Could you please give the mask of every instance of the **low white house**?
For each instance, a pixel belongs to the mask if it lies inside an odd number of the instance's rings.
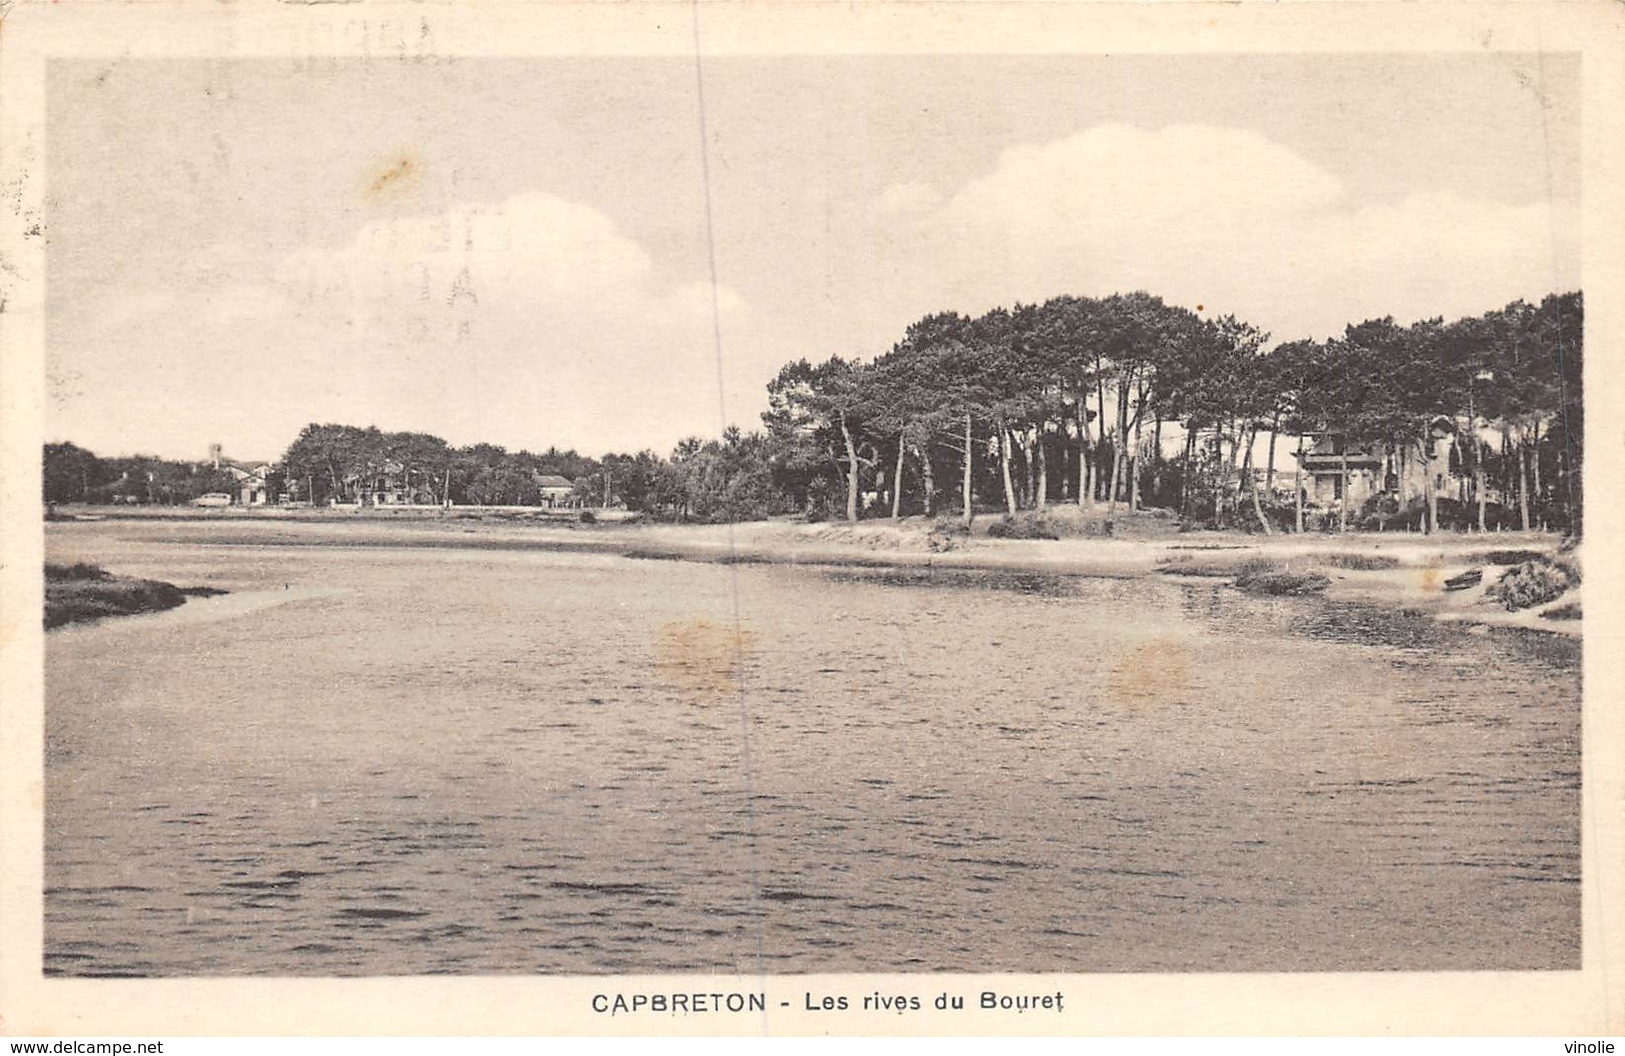
[[[572,481],[560,475],[552,474],[542,474],[536,478],[542,501],[545,506],[552,508],[571,506],[577,504],[574,497],[575,487]]]

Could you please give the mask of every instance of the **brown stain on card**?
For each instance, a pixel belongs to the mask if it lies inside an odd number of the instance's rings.
[[[387,156],[379,163],[365,172],[362,183],[362,197],[369,202],[381,202],[403,198],[415,191],[421,183],[425,164],[413,151],[400,151]]]
[[[1420,590],[1427,595],[1442,592],[1444,578],[1440,558],[1433,558],[1423,567],[1418,570],[1418,585]]]
[[[654,647],[655,667],[661,676],[682,689],[696,693],[719,694],[733,690],[738,686],[739,674],[745,659],[754,646],[756,636],[748,631],[715,623],[703,618],[670,622],[660,627],[655,636]]]
[[[1184,694],[1190,687],[1191,651],[1185,643],[1171,636],[1161,636],[1135,646],[1115,664],[1110,674],[1107,687],[1110,701],[1117,704],[1139,704],[1161,702]]]

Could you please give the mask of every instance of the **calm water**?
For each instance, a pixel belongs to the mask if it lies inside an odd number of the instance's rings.
[[[98,560],[111,570],[234,590],[169,613],[50,633],[47,654],[46,971],[70,975],[716,972],[1512,969],[1579,967],[1579,677],[1576,645],[1480,635],[1304,601],[1252,601],[1214,584],[720,566],[566,553],[180,545],[141,525],[52,526],[52,557]]]

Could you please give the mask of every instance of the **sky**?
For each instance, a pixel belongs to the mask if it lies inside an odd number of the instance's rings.
[[[200,460],[216,442],[232,457],[276,459],[307,422],[341,422],[540,450],[668,452],[681,437],[758,426],[767,383],[787,360],[880,355],[922,314],[1144,288],[1205,315],[1236,314],[1283,340],[1329,336],[1366,317],[1457,317],[1579,286],[1580,119],[1578,57],[1441,55],[730,57],[703,61],[703,109],[693,58],[153,60],[55,62],[48,78],[47,435],[108,455],[142,453]]]

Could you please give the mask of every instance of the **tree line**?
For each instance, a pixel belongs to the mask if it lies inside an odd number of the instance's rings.
[[[43,500],[48,504],[73,503],[134,503],[171,505],[185,503],[209,493],[233,493],[237,483],[231,473],[214,468],[212,463],[171,460],[149,455],[102,457],[69,441],[43,445]]]
[[[1582,297],[1574,291],[1449,322],[1436,318],[1403,326],[1386,317],[1350,325],[1338,338],[1269,344],[1269,334],[1230,315],[1211,319],[1140,290],[1103,297],[1064,296],[982,314],[933,313],[911,324],[889,351],[869,359],[832,357],[786,363],[769,384],[762,429],[683,439],[665,458],[650,451],[593,458],[551,447],[540,454],[483,443],[457,447],[432,434],[313,422],[282,454],[271,489],[297,502],[367,502],[387,488],[401,501],[440,505],[541,505],[542,476],[572,480],[578,505],[620,507],[669,519],[729,521],[792,513],[809,517],[954,516],[968,524],[980,509],[1016,514],[1062,506],[1177,510],[1183,523],[1270,531],[1367,524],[1397,518],[1420,527],[1581,527],[1583,460]],[[101,459],[69,443],[45,446],[46,501],[184,502],[208,491],[233,491],[231,479],[206,465],[145,458]],[[1408,494],[1404,482],[1351,509],[1346,465],[1335,511],[1308,505],[1297,458],[1289,458],[1290,493],[1278,465],[1317,439],[1344,453],[1380,450],[1391,465],[1428,465],[1421,494]],[[1449,476],[1465,483],[1455,496],[1439,494],[1431,468],[1439,443],[1447,444]]]
[[[433,434],[314,422],[302,429],[268,474],[269,502],[371,505],[387,494],[391,501],[422,505],[543,505],[543,478],[559,476],[573,482],[572,503],[584,507],[620,507],[669,519],[742,520],[790,509],[773,480],[764,436],[730,429],[718,440],[684,439],[668,458],[649,450],[594,458],[554,447],[538,453],[483,442],[457,447]],[[208,493],[237,494],[241,484],[232,473],[208,460],[193,462],[146,455],[103,457],[70,442],[45,444],[43,451],[43,499],[48,503],[125,503],[182,505]]]
[[[597,461],[570,450],[551,448],[539,454],[483,442],[456,448],[437,435],[411,431],[389,432],[373,427],[313,423],[305,427],[282,455],[280,464],[289,478],[290,499],[318,504],[341,503],[371,504],[381,492],[390,492],[406,503],[437,505],[539,505],[543,501],[541,478],[552,474],[575,481],[588,479],[598,466]]]
[[[560,476],[574,484],[573,503],[586,507],[617,507],[674,519],[743,520],[789,509],[774,488],[764,437],[730,428],[719,440],[684,439],[667,459],[647,450],[635,454],[611,453],[597,459],[554,447],[540,454],[482,442],[457,448],[436,435],[331,424],[307,425],[281,460],[295,501],[367,503],[380,491],[393,491],[409,503],[468,505],[542,505],[542,478]]]

